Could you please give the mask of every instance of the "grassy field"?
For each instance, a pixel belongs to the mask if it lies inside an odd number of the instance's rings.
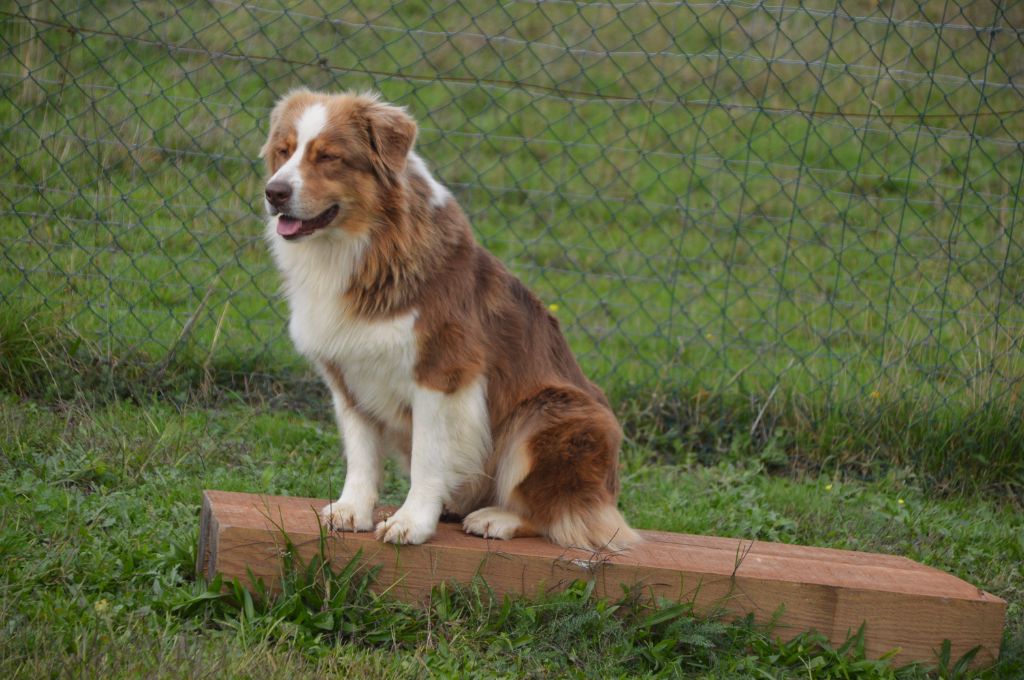
[[[39,677],[78,667],[87,676],[199,673],[205,663],[230,676],[449,673],[538,675],[682,673],[701,676],[891,675],[894,671],[819,650],[811,639],[780,646],[765,630],[679,615],[652,626],[632,602],[612,612],[578,592],[550,602],[487,604],[470,592],[440,598],[428,613],[360,600],[364,621],[403,636],[342,635],[339,645],[302,627],[299,614],[246,614],[225,601],[206,602],[192,572],[197,504],[201,487],[329,496],[342,477],[321,391],[288,343],[277,279],[260,235],[261,146],[272,101],[294,86],[380,90],[421,121],[419,150],[471,215],[478,237],[555,308],[585,369],[611,394],[628,432],[622,509],[637,526],[907,554],[968,579],[1011,602],[1004,658],[992,677],[1024,674],[1024,524],[1020,513],[1024,489],[1024,243],[1020,234],[1024,128],[1019,77],[1021,4],[995,11],[990,4],[852,2],[789,7],[747,3],[452,3],[348,3],[325,20],[317,3],[235,3],[91,2],[69,9],[24,0],[0,10],[0,437],[0,673]],[[401,499],[402,481],[390,478],[389,500]]]
[[[569,2],[448,5],[351,3],[325,17],[314,2],[237,4],[95,3],[64,13],[51,3],[28,2],[1,12],[0,153],[5,160],[0,291],[22,314],[64,328],[87,364],[110,368],[114,382],[137,386],[141,375],[173,366],[234,384],[255,374],[309,377],[285,337],[282,307],[258,220],[262,168],[256,157],[273,100],[292,87],[378,88],[421,120],[420,151],[468,209],[479,237],[554,306],[588,372],[619,400],[658,391],[678,402],[715,398],[714,422],[685,423],[687,429],[715,429],[720,421],[785,430],[794,453],[856,465],[879,456],[915,464],[945,485],[965,479],[1019,487],[1024,476],[1021,387],[1024,376],[1024,252],[1019,234],[1024,119],[1015,69],[1023,51],[1016,33],[999,29],[1024,23],[1024,9],[928,2],[887,15],[875,1],[845,3],[846,14],[726,3],[714,6],[673,4],[577,7]],[[968,24],[998,28],[982,42]]]
[[[820,649],[812,638],[781,645],[768,631],[740,622],[694,619],[683,606],[654,612],[628,600],[615,606],[591,600],[583,587],[562,597],[501,603],[471,590],[436,594],[428,611],[358,595],[358,579],[342,612],[352,627],[329,634],[310,621],[328,607],[316,600],[251,610],[205,599],[206,586],[194,578],[199,495],[203,487],[327,497],[334,493],[342,475],[333,424],[288,411],[242,404],[217,408],[130,403],[49,405],[8,394],[0,397],[0,673],[5,677],[322,677],[326,673],[372,677],[479,675],[610,677],[655,674],[703,677],[925,677],[924,669],[895,669]],[[664,461],[668,442],[632,438],[624,453],[623,511],[637,526],[904,554],[967,579],[1010,601],[1002,661],[986,677],[1018,677],[1024,670],[1024,518],[1016,509],[981,497],[938,498],[906,470],[869,482],[850,477],[809,475],[785,466],[785,456],[772,447],[726,452],[715,465]],[[390,474],[384,501],[401,502],[405,488],[403,478]]]

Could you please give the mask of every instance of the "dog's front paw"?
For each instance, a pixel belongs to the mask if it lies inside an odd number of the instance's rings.
[[[376,538],[384,542],[399,544],[420,544],[426,541],[436,532],[437,518],[425,517],[401,508],[393,516],[379,523],[376,528]]]
[[[337,531],[351,531],[356,532],[373,530],[373,505],[360,506],[347,502],[335,501],[324,507],[320,513],[321,523],[330,530]]]

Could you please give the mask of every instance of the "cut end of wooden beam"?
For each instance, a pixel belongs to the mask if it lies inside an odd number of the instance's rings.
[[[1006,602],[952,575],[903,557],[744,540],[649,531],[640,532],[645,541],[627,552],[609,555],[559,547],[539,538],[492,540],[466,535],[458,523],[441,523],[436,536],[424,545],[396,547],[376,541],[371,533],[330,533],[326,540],[327,557],[335,567],[346,564],[361,550],[364,563],[380,567],[374,588],[406,601],[423,602],[441,582],[467,583],[480,576],[498,596],[508,593],[529,595],[564,588],[575,581],[593,579],[598,596],[618,599],[626,588],[639,588],[649,596],[693,603],[697,612],[752,613],[758,622],[776,621],[773,634],[785,638],[814,629],[839,645],[864,624],[866,654],[875,659],[896,649],[895,663],[934,663],[943,640],[949,639],[954,660],[978,645],[975,666],[990,665],[998,656],[1005,616]],[[249,572],[272,587],[280,577],[285,536],[305,561],[319,551],[321,532],[317,512],[328,500],[212,491],[204,491],[198,552],[197,572],[211,579],[218,573],[247,583]]]

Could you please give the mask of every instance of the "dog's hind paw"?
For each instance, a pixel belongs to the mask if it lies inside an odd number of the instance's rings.
[[[516,536],[518,531],[523,524],[523,520],[517,515],[497,507],[486,507],[475,511],[466,516],[463,521],[463,528],[466,533],[473,534],[487,538],[510,539]]]

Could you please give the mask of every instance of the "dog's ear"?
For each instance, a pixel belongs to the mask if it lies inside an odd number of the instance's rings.
[[[364,110],[366,129],[370,146],[370,160],[376,172],[381,178],[393,183],[404,168],[409,154],[414,144],[418,129],[416,123],[402,108],[380,103],[373,103]]]

